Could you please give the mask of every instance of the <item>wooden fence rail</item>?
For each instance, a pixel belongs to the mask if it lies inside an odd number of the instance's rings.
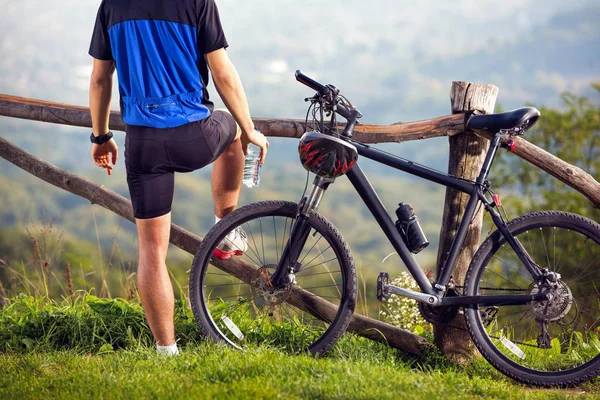
[[[0,156],[33,175],[53,185],[77,195],[105,208],[134,223],[133,212],[131,202],[122,196],[85,178],[76,175],[55,166],[38,158],[0,137]],[[383,342],[414,355],[421,355],[424,349],[428,347],[427,339],[377,320],[369,318],[359,314],[354,314],[349,326],[349,330],[367,338]],[[316,314],[315,317],[323,319],[331,317],[335,306],[329,302],[296,287],[288,301],[300,309]],[[200,237],[178,226],[173,224],[171,229],[170,242],[190,254],[195,255],[201,241]],[[254,267],[234,259],[214,264],[249,284],[251,277],[255,276]],[[304,305],[310,304],[309,309]]]
[[[473,173],[478,171],[492,132],[478,132],[479,138],[465,130],[465,118],[472,111],[489,112],[493,110],[498,88],[492,85],[481,85],[454,81],[452,89],[452,110],[455,114],[422,121],[384,125],[358,124],[353,138],[364,143],[400,142],[446,136],[450,138],[451,156],[449,162],[449,172],[463,179],[474,179]],[[0,156],[43,180],[104,207],[131,221],[133,217],[130,202],[121,196],[89,181],[36,158],[0,137]],[[0,116],[4,116],[74,126],[92,128],[89,108],[5,95],[0,94]],[[572,187],[588,198],[596,207],[600,209],[600,184],[590,175],[578,167],[569,164],[521,138],[515,138],[516,146],[514,154],[531,163]],[[371,339],[382,341],[415,355],[421,354],[428,345],[423,338],[376,320],[355,314],[348,329]],[[254,118],[255,126],[267,136],[276,137],[299,138],[305,131],[305,125],[303,120]],[[437,326],[436,341],[445,354],[457,359],[467,356],[469,351],[464,335]],[[460,283],[472,255],[478,245],[482,221],[479,217],[469,229],[469,240],[462,252],[455,273],[455,279]],[[172,225],[171,242],[184,250],[194,254],[201,240],[198,236]],[[456,230],[455,218],[444,218],[440,239],[438,264],[442,265]],[[460,215],[463,201],[460,194],[448,189],[444,215]],[[223,269],[244,280],[252,267],[235,260],[230,260],[219,265]],[[296,289],[290,301],[301,308],[308,298],[315,299],[301,289]],[[117,111],[111,111],[110,126],[114,131],[125,131],[125,125]],[[316,303],[321,317],[331,314],[331,304],[321,298]]]
[[[401,142],[446,136],[451,137],[464,132],[465,114],[461,113],[422,121],[384,125],[358,124],[354,136],[356,140],[367,143]],[[91,128],[90,108],[0,94],[0,116],[4,116],[74,126]],[[590,175],[578,167],[571,165],[547,152],[522,138],[516,138],[516,148],[514,154],[542,169],[586,196],[596,207],[600,209],[600,184]],[[304,120],[254,118],[255,126],[267,136],[277,137],[298,138],[305,132]],[[125,125],[117,111],[111,111],[110,128],[116,131],[125,131]],[[492,133],[478,133],[489,139]]]

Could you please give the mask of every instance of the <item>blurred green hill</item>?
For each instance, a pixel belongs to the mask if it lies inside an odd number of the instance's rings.
[[[436,1],[382,0],[376,4],[355,0],[340,3],[311,0],[301,3],[290,0],[245,2],[221,0],[219,6],[231,48],[227,49],[242,77],[254,116],[302,119],[307,108],[303,100],[311,91],[294,81],[293,70],[302,69],[316,79],[337,85],[365,115],[363,122],[381,124],[430,118],[449,113],[448,91],[452,80],[492,83],[501,87],[498,102],[508,109],[531,103],[561,108],[560,91],[599,97],[588,83],[600,80],[600,6],[597,0],[535,0],[475,3],[469,0],[460,0],[450,3]],[[0,226],[2,250],[0,258],[10,264],[31,263],[33,242],[26,231],[54,221],[53,233],[62,237],[55,249],[58,265],[82,266],[84,275],[103,264],[110,278],[111,268],[129,272],[136,259],[135,226],[109,212],[24,173],[4,160],[0,160]],[[99,2],[23,0],[4,4],[0,22],[0,93],[86,105],[91,61],[87,53],[93,23]],[[108,177],[90,163],[88,130],[0,117],[0,135],[43,159],[92,180],[128,197],[122,156],[113,176]],[[341,178],[326,194],[320,211],[338,225],[354,252],[357,264],[371,283],[379,270],[399,271],[397,256],[380,263],[392,250],[345,178]],[[442,214],[444,189],[365,161],[362,165],[391,215],[400,201],[412,203],[432,245],[418,257],[424,266],[433,268]],[[272,138],[269,156],[258,190],[243,190],[240,205],[262,199],[299,200],[307,178],[297,159],[296,140]],[[209,181],[210,169],[186,175],[178,175],[172,221],[202,237],[214,223]],[[447,138],[401,144],[381,145],[385,150],[442,170],[447,170]],[[178,280],[184,285],[192,257],[173,248],[169,261]],[[506,187],[509,193],[521,190],[506,173],[496,187]],[[116,139],[123,152],[124,133],[116,133]],[[116,88],[112,108],[118,108]]]

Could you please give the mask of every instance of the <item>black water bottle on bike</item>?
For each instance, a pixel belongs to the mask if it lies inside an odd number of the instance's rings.
[[[418,221],[414,211],[410,204],[400,203],[396,213],[398,220],[396,223],[397,228],[408,248],[412,253],[417,254],[429,245],[429,243]]]

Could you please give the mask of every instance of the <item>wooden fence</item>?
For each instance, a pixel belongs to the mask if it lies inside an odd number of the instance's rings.
[[[481,166],[492,133],[473,133],[465,131],[465,120],[472,112],[489,113],[493,111],[498,90],[495,86],[454,81],[451,93],[452,115],[422,121],[384,125],[357,125],[354,135],[355,139],[365,143],[400,142],[445,136],[449,137],[450,152],[448,172],[453,175],[473,181]],[[134,223],[131,203],[127,199],[101,186],[37,158],[0,137],[0,156],[35,176],[103,207]],[[43,101],[0,94],[0,116],[4,116],[58,124],[92,128],[89,108]],[[596,207],[600,207],[600,184],[591,176],[584,171],[559,159],[522,138],[515,138],[516,145],[514,154],[524,159],[574,188],[589,199]],[[403,330],[355,313],[348,330],[374,340],[382,341],[412,354],[419,355],[427,346],[426,340]],[[446,200],[438,254],[438,265],[443,265],[451,244],[466,201],[464,194],[448,189],[446,193]],[[458,360],[473,350],[464,331],[436,325],[436,342],[445,354]],[[276,137],[299,138],[305,131],[304,120],[254,118],[254,124],[267,136]],[[480,213],[470,227],[466,242],[456,266],[454,278],[458,283],[462,282],[469,263],[479,244],[483,217]],[[298,287],[289,301],[299,308],[309,310],[304,304],[311,302],[310,307],[327,318],[335,307],[324,299],[317,299]],[[171,232],[171,243],[192,254],[197,251],[201,238],[173,224]],[[220,267],[248,283],[252,267],[233,259],[221,263]],[[117,111],[111,111],[110,130],[125,131],[125,125]],[[451,325],[464,324],[460,316]]]

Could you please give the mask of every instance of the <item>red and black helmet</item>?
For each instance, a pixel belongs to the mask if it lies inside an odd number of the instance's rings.
[[[301,137],[298,150],[301,162],[305,169],[319,176],[327,178],[335,178],[343,175],[351,169],[358,159],[358,153],[355,146],[340,139],[315,131],[311,132],[307,132]]]

